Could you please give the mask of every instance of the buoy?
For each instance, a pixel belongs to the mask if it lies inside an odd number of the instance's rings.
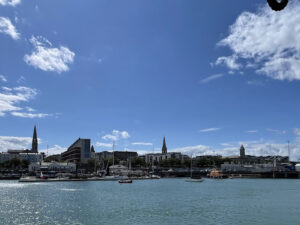
[[[271,8],[275,11],[280,11],[284,9],[287,5],[288,4],[288,0],[280,0],[280,2],[277,1],[279,0],[267,0],[268,3]]]

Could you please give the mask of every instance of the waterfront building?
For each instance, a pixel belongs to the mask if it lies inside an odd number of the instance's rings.
[[[82,163],[87,163],[88,159],[92,158],[94,154],[93,153],[91,147],[91,141],[90,139],[86,139],[78,138],[65,152],[61,153],[61,158],[62,160],[67,162]]]
[[[96,158],[100,160],[108,160],[113,159],[114,156],[115,158],[121,161],[126,161],[133,158],[138,157],[138,153],[137,152],[129,151],[116,151],[112,152],[104,151],[102,152],[98,152],[94,154],[96,154]]]
[[[231,156],[223,157],[224,160],[228,159],[228,161],[221,165],[221,168],[222,172],[230,172],[234,173],[237,172],[262,173],[267,172],[271,172],[275,169],[279,171],[290,171],[295,170],[295,167],[290,164],[289,161],[289,157],[287,156],[258,156],[246,155],[245,149],[243,145],[240,148],[240,155],[238,156]]]
[[[29,172],[38,172],[43,171],[48,172],[50,171],[54,173],[57,172],[62,172],[66,173],[72,172],[76,172],[76,165],[75,163],[67,162],[58,162],[52,161],[54,162],[49,162],[31,163],[29,166]]]
[[[101,161],[102,160],[109,160],[113,158],[113,153],[108,151],[103,151],[101,152],[96,152],[96,158]]]
[[[145,155],[145,159],[146,163],[152,163],[152,161],[155,162],[159,162],[164,160],[173,159],[177,159],[181,161],[185,158],[185,155],[181,154],[181,152],[170,152],[165,154],[157,153],[153,153],[147,154]]]
[[[233,173],[263,173],[277,171],[277,172],[286,171],[295,171],[295,166],[284,164],[280,164],[274,165],[273,163],[263,164],[254,164],[250,165],[240,164],[230,164],[226,163],[221,165],[221,170],[222,172]]]
[[[114,151],[114,157],[122,161],[128,161],[126,160],[131,159],[137,157],[138,157],[138,153],[137,152],[129,151]]]

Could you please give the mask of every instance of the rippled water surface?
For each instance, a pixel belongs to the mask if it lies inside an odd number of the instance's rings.
[[[169,225],[179,224],[196,225],[227,225],[231,224],[242,225],[258,224],[271,225],[300,225],[300,180],[244,179],[222,180],[206,180],[202,183],[189,183],[181,179],[161,179],[159,180],[147,180],[135,181],[131,184],[120,184],[116,182],[71,182],[49,183],[19,183],[15,181],[0,181],[0,224],[104,224]]]

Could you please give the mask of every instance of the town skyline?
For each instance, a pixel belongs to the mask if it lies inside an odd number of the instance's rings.
[[[207,154],[232,155],[237,154],[241,145],[245,146],[248,155],[287,155],[289,140],[292,160],[300,159],[299,86],[299,69],[297,58],[300,54],[298,37],[300,33],[292,27],[300,23],[300,0],[293,0],[282,13],[272,12],[265,1],[257,0],[218,2],[214,1],[202,3],[193,0],[188,5],[181,1],[147,2],[131,1],[127,3],[118,0],[118,5],[103,1],[92,1],[88,3],[67,1],[15,1],[9,5],[7,1],[0,1],[0,40],[1,44],[0,61],[0,150],[27,148],[32,143],[31,130],[37,124],[40,150],[55,154],[62,152],[78,137],[90,138],[97,152],[111,149],[112,142],[116,141],[116,149],[149,153],[161,149],[162,139],[165,135],[169,151],[181,152],[185,154]],[[268,20],[276,21],[271,26]],[[247,38],[247,42],[243,43],[242,38]],[[66,8],[71,9],[66,16]],[[270,40],[276,40],[273,46]]]

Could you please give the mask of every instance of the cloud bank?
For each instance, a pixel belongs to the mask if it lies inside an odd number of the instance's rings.
[[[0,117],[4,116],[8,113],[9,113],[14,116],[26,118],[40,118],[44,117],[49,116],[49,114],[37,113],[33,113],[32,108],[28,107],[21,107],[20,104],[22,103],[26,103],[35,98],[38,93],[39,92],[35,89],[29,88],[30,87],[18,86],[20,87],[15,87],[11,88],[7,87],[1,87],[0,90]]]
[[[0,136],[0,150],[1,152],[5,152],[9,149],[13,149],[20,150],[31,148],[30,147],[32,141],[32,138],[30,137],[23,137],[5,136]]]
[[[273,11],[266,5],[254,13],[248,12],[243,12],[231,27],[229,35],[218,43],[219,46],[225,46],[231,49],[233,55],[219,57],[216,62],[217,65],[224,64],[231,70],[240,70],[244,68],[253,68],[257,74],[261,74],[277,80],[286,80],[291,81],[300,79],[300,0],[295,0],[288,5],[283,11],[277,12]]]
[[[11,6],[15,7],[17,5],[21,3],[21,0],[0,0],[0,5],[7,6]]]

